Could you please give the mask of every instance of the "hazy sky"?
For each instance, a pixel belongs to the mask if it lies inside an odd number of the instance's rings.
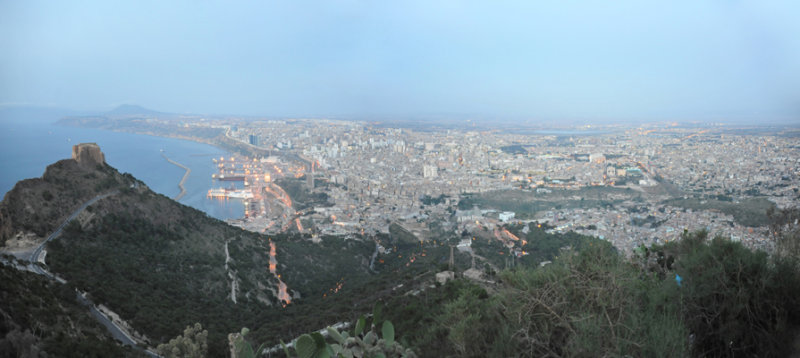
[[[400,117],[436,115],[534,119],[610,120],[717,119],[800,121],[800,1],[740,0],[527,1],[207,1],[62,1],[0,0],[0,103],[46,105],[102,111],[126,102],[168,112],[289,116]]]

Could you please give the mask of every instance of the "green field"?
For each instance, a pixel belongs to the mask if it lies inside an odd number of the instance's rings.
[[[715,199],[706,199],[690,198],[688,199],[673,199],[665,201],[664,204],[694,210],[715,210],[733,216],[735,221],[742,225],[750,227],[756,227],[768,225],[767,210],[776,205],[765,198],[749,198],[740,200],[738,203],[731,201],[723,201]]]
[[[541,211],[575,208],[591,208],[608,206],[620,203],[625,200],[637,199],[641,194],[630,189],[597,186],[599,187],[587,187],[577,190],[556,189],[549,193],[536,193],[531,191],[515,190],[504,190],[494,191],[478,194],[470,194],[463,196],[458,205],[459,209],[463,210],[470,209],[474,206],[485,209],[491,208],[501,211],[513,211],[521,218],[532,216]]]

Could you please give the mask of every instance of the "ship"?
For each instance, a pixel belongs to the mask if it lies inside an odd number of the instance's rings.
[[[212,174],[212,178],[221,181],[244,181],[245,179],[245,175],[243,174],[236,173],[227,175],[223,174]]]
[[[246,199],[250,199],[254,198],[254,194],[248,189],[231,189],[213,188],[208,191],[207,197],[212,198],[225,198]]]
[[[249,190],[243,189],[245,190],[238,190],[228,191],[226,195],[230,198],[245,199],[251,199],[254,197],[253,193]]]
[[[214,188],[209,190],[207,196],[210,198],[225,198],[227,197],[226,190],[224,189],[218,188]]]

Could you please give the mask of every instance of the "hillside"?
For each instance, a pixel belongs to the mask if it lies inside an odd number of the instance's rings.
[[[48,245],[47,263],[52,271],[67,279],[70,285],[86,291],[95,303],[108,306],[130,324],[144,341],[154,345],[165,341],[181,332],[186,325],[201,321],[222,321],[221,326],[211,325],[213,338],[222,344],[224,335],[246,323],[253,312],[277,306],[277,281],[269,271],[268,246],[264,237],[231,227],[196,210],[182,205],[152,191],[129,174],[122,174],[103,162],[102,153],[98,149],[90,154],[76,148],[72,159],[63,160],[49,166],[42,177],[19,182],[0,204],[2,220],[2,238],[5,248],[29,248],[40,242],[68,216],[85,202],[101,194],[112,194],[86,208],[65,229],[61,236]],[[226,245],[231,254],[226,263]],[[238,267],[261,267],[257,269],[239,269]],[[232,293],[233,280],[238,288]]]
[[[158,115],[163,115],[167,113],[160,112],[146,108],[136,105],[124,104],[117,107],[110,111],[106,112],[107,115],[120,116],[135,116]]]
[[[625,357],[777,357],[796,356],[800,315],[800,279],[796,258],[769,257],[762,251],[751,251],[740,244],[721,237],[709,238],[705,232],[684,235],[683,240],[641,251],[632,258],[624,258],[608,243],[595,241],[576,249],[565,249],[545,267],[523,266],[489,275],[492,282],[456,279],[435,290],[427,290],[416,295],[396,295],[386,298],[382,316],[393,322],[401,343],[427,357],[595,357],[602,356]]]
[[[85,307],[77,302],[75,292],[69,287],[46,279],[30,272],[20,271],[5,265],[0,265],[0,327],[0,355],[11,357],[137,357],[144,355],[127,348],[121,347],[89,313]]]
[[[43,240],[68,216],[85,202],[102,194],[111,194],[84,209],[64,229],[61,236],[47,244],[46,263],[51,271],[67,280],[69,286],[85,291],[94,303],[107,306],[129,324],[136,338],[153,347],[180,334],[186,326],[200,322],[209,332],[209,351],[212,356],[224,355],[227,350],[227,334],[246,326],[254,328],[253,338],[288,339],[296,333],[314,329],[357,314],[362,297],[344,296],[328,299],[328,295],[347,290],[360,290],[371,282],[386,287],[397,282],[377,275],[368,267],[376,245],[370,238],[328,237],[318,244],[303,236],[283,234],[270,237],[241,230],[154,192],[129,174],[123,174],[104,163],[99,150],[91,156],[77,154],[75,159],[66,159],[49,166],[43,177],[19,182],[0,204],[5,242],[31,248]],[[392,274],[406,263],[406,258],[376,264],[376,269]],[[271,273],[270,252],[274,245],[277,263]],[[282,296],[279,276],[287,282],[286,296]],[[367,297],[364,306],[372,305]]]
[[[28,179],[18,182],[12,190],[7,193],[0,205],[0,246],[21,247],[30,246],[41,241],[76,208],[93,197],[117,188],[142,184],[128,174],[121,174],[110,168],[104,163],[96,163],[92,162],[81,165],[74,159],[62,160],[47,167],[41,178]]]
[[[251,338],[274,343],[340,321],[348,321],[369,310],[376,299],[386,298],[398,293],[423,290],[446,264],[450,250],[445,242],[432,241],[417,245],[399,245],[389,237],[323,237],[316,243],[307,236],[288,234],[266,236],[241,230],[152,191],[129,174],[121,174],[103,162],[100,152],[90,160],[82,155],[50,165],[42,178],[23,181],[0,203],[4,216],[5,232],[33,235],[40,241],[84,202],[101,194],[112,194],[85,208],[63,231],[61,236],[48,244],[46,262],[50,270],[68,281],[68,285],[86,292],[94,303],[107,306],[129,324],[138,339],[153,347],[180,334],[186,326],[201,323],[209,332],[209,350],[213,356],[224,355],[227,350],[226,334],[248,327],[252,328]],[[468,254],[458,254],[455,258],[456,270],[463,271],[471,266]],[[375,258],[377,242],[392,250]],[[542,258],[552,257],[558,250],[557,245],[541,253]],[[270,252],[275,246],[275,274],[270,271]],[[287,297],[281,297],[279,277],[285,280]],[[486,246],[485,256],[503,248]],[[538,242],[532,242],[530,248],[537,251]],[[492,262],[503,263],[503,259],[492,258]]]

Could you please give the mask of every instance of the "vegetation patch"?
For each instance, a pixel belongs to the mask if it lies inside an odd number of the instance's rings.
[[[305,180],[293,178],[282,178],[275,181],[275,183],[283,189],[292,199],[292,205],[296,211],[317,206],[329,206],[327,193],[321,192],[314,192],[310,191]]]
[[[555,189],[548,193],[537,193],[533,191],[521,190],[516,189],[495,191],[485,193],[464,195],[458,203],[459,210],[468,210],[476,206],[480,208],[514,212],[522,218],[531,217],[541,211],[577,208],[586,208],[605,207],[617,204],[627,199],[633,199],[641,194],[630,189],[607,187],[585,187],[577,190]]]
[[[735,202],[725,198],[727,200],[714,199],[686,198],[666,200],[663,204],[694,210],[707,210],[718,211],[733,216],[734,220],[738,223],[745,226],[754,227],[766,226],[769,222],[767,211],[771,208],[775,209],[775,204],[765,198],[748,198]]]
[[[791,328],[800,323],[800,276],[795,259],[769,258],[762,252],[752,252],[738,243],[721,238],[710,239],[703,232],[685,235],[682,241],[645,250],[630,260],[620,256],[608,243],[596,241],[577,250],[562,251],[551,264],[540,268],[521,265],[498,274],[495,284],[457,279],[438,289],[427,290],[419,294],[394,297],[386,301],[385,315],[403,335],[397,340],[425,356],[627,356],[672,357],[676,356],[717,357],[750,356],[777,357],[786,356],[791,346]]]
[[[106,328],[98,323],[88,312],[88,307],[77,302],[75,291],[69,286],[54,282],[36,274],[19,270],[0,264],[0,332],[0,355],[7,357],[145,357],[143,353],[134,350],[130,347],[124,347],[111,337]]]

